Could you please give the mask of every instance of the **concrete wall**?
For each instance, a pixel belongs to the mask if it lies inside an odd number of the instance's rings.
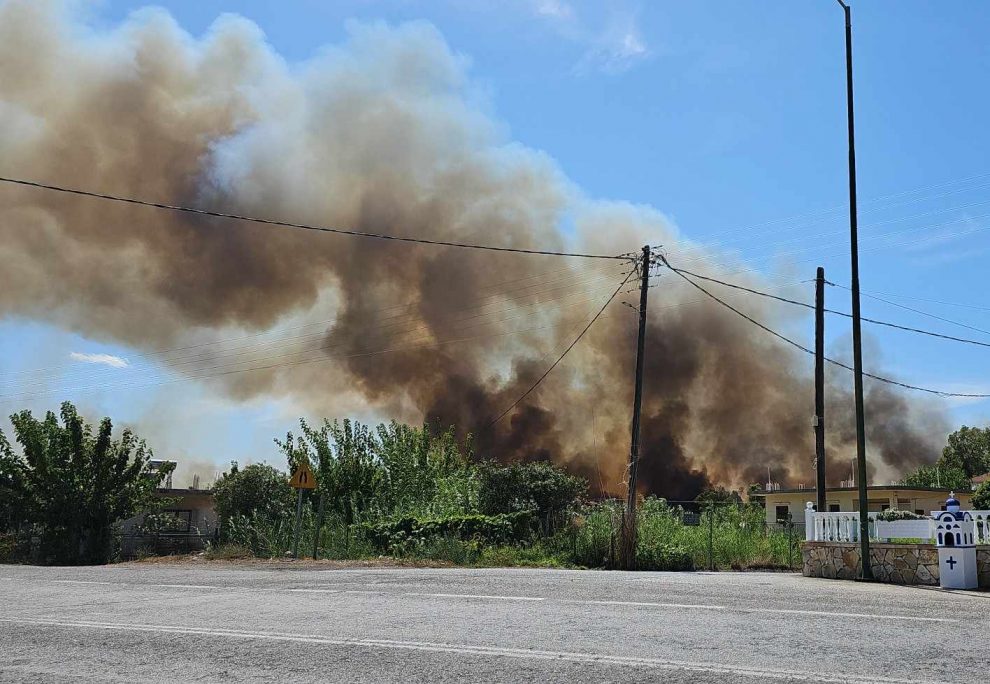
[[[939,585],[939,568],[937,548],[934,544],[890,544],[870,543],[871,566],[878,581],[901,584]],[[856,579],[861,570],[860,544],[856,543],[826,542],[804,542],[802,546],[803,576],[834,579]],[[990,588],[990,547],[977,548],[979,587]]]

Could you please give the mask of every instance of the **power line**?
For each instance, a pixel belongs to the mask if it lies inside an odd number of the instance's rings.
[[[872,294],[862,293],[863,295],[875,300],[938,320],[986,334],[990,334],[990,331],[946,318],[918,309],[894,302]],[[832,285],[845,289],[849,289],[842,285],[834,284]]]
[[[486,429],[490,429],[495,425],[539,386],[542,382],[563,359],[569,352],[582,338],[601,315],[618,294],[628,281],[633,272],[627,274],[620,284],[612,293],[600,309],[571,343],[563,352],[543,374],[538,380],[486,427]]]
[[[687,275],[678,269],[674,269],[661,254],[661,259],[670,269],[695,288],[724,307],[732,311],[749,322],[789,345],[810,355],[815,355],[814,351],[772,329],[736,308],[695,282]],[[907,389],[928,393],[944,397],[975,398],[990,398],[990,394],[962,393],[957,393],[916,386],[873,374],[864,371],[863,375],[875,380]],[[854,371],[853,367],[825,356],[825,360],[832,364],[850,371]]]
[[[816,224],[832,220],[830,215],[848,209],[848,204],[844,203],[830,207],[759,223],[718,230],[708,235],[704,244],[710,247],[718,247],[729,243],[723,240],[711,242],[709,238],[745,233],[748,237],[757,237],[782,230],[787,231],[811,227]],[[987,185],[990,172],[916,188],[861,201],[859,205],[879,204],[888,200],[915,195],[917,199],[911,199],[892,204],[864,209],[863,213],[875,212],[906,204],[943,198],[950,195],[963,193],[981,189]],[[937,194],[926,196],[927,191],[943,188],[951,188],[958,187]],[[974,181],[981,181],[975,185],[962,188]],[[781,224],[788,224],[782,228],[771,228]],[[757,228],[767,228],[768,230],[753,231]]]
[[[670,268],[675,271],[680,272],[705,281],[713,282],[727,287],[786,303],[814,310],[814,305],[765,292],[695,273],[685,269]],[[870,318],[862,317],[863,321],[869,323],[947,340],[985,347],[990,347],[990,343],[981,341],[947,335],[931,331]],[[851,314],[841,311],[825,308],[824,311],[831,314],[851,318]]]
[[[627,260],[627,256],[554,251],[506,247],[390,235],[255,217],[177,205],[173,205],[90,191],[15,178],[0,177],[0,182],[103,200],[166,210],[269,225],[367,238],[470,249],[538,255],[596,259]]]

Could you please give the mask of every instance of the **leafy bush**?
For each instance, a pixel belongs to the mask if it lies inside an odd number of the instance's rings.
[[[682,546],[658,545],[651,545],[639,543],[636,550],[636,568],[640,570],[667,571],[686,571],[695,569],[694,562],[690,554]]]
[[[887,522],[909,520],[916,520],[923,519],[927,516],[917,514],[911,511],[892,508],[890,508],[877,514],[876,519]]]
[[[405,552],[441,537],[448,537],[464,541],[473,541],[488,545],[518,543],[529,537],[533,514],[527,510],[514,513],[491,516],[477,515],[455,516],[436,519],[419,519],[410,517],[376,524],[364,524],[357,526],[365,538],[376,548],[385,552]]]
[[[270,520],[291,516],[293,511],[294,492],[288,483],[285,475],[269,465],[253,464],[239,470],[235,462],[230,472],[224,474],[216,483],[213,490],[216,512],[220,519],[223,532],[226,538],[228,523],[236,518],[257,516]]]
[[[974,510],[990,510],[990,480],[989,480],[979,485],[973,494],[972,501],[972,506]]]
[[[488,515],[506,514],[526,510],[533,511],[548,535],[564,525],[570,511],[587,489],[587,481],[582,478],[568,474],[558,466],[548,462],[523,462],[503,465],[492,462],[486,462],[480,465],[479,512]]]

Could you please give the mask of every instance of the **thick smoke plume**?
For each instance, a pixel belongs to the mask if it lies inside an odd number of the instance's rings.
[[[619,491],[625,474],[635,346],[635,315],[616,301],[548,380],[493,429],[485,427],[544,371],[625,276],[628,264],[468,251],[275,229],[6,186],[0,188],[0,315],[45,320],[96,339],[124,343],[159,357],[182,376],[213,381],[229,397],[291,396],[312,411],[338,416],[358,409],[405,420],[434,420],[474,434],[479,455],[507,459],[553,459],[570,465],[603,491]],[[350,26],[348,40],[302,65],[288,65],[272,50],[254,24],[223,16],[203,38],[190,37],[162,10],[143,11],[109,32],[91,30],[60,3],[18,0],[0,3],[0,173],[163,202],[375,232],[530,248],[574,248],[616,254],[659,242],[672,259],[718,274],[717,260],[683,239],[657,210],[585,198],[545,155],[510,142],[466,77],[467,65],[428,24]],[[651,293],[641,479],[643,490],[683,500],[713,482],[737,485],[764,480],[769,465],[776,481],[812,483],[812,386],[809,361],[664,273]],[[878,473],[895,473],[932,458],[944,430],[940,417],[920,422],[924,408],[880,385],[869,389],[871,458]],[[846,463],[854,443],[846,371],[835,371],[829,399],[831,457]],[[749,312],[806,339],[807,319],[782,319],[779,306],[728,296]]]

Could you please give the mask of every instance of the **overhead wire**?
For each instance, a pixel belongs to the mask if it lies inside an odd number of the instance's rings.
[[[708,297],[764,331],[791,346],[810,355],[814,356],[815,352],[762,323],[738,309],[692,280],[690,276],[671,266],[664,255],[660,255],[660,259],[676,274]],[[928,393],[948,398],[990,398],[990,394],[974,393],[963,393],[951,392],[912,385],[864,371],[863,376],[888,384],[894,385],[906,389]],[[827,362],[850,371],[856,372],[854,368],[846,364],[828,357],[823,358]]]
[[[629,273],[616,288],[595,315],[562,353],[532,385],[517,399],[511,404],[497,417],[488,424],[486,429],[491,429],[495,425],[536,389],[583,337],[599,318],[608,306],[615,298],[628,281],[633,273]]]
[[[863,200],[859,204],[861,213],[866,214],[918,202],[942,198],[950,195],[977,190],[987,186],[990,172],[939,183]],[[820,223],[824,220],[831,220],[830,215],[846,211],[849,205],[844,203],[835,206],[760,223],[719,230],[708,234],[705,245],[711,247],[721,247],[729,243],[720,240],[712,242],[710,238],[725,235],[736,235],[745,232],[747,237],[768,235],[779,230],[790,232],[798,229],[811,227]],[[961,187],[933,195],[924,195],[926,191],[955,186],[966,186],[974,181],[982,181],[969,187]],[[886,201],[917,194],[918,198],[883,206],[869,206],[881,204]],[[785,223],[784,228],[754,231],[754,229],[773,226]],[[835,221],[842,220],[842,216],[837,214]]]
[[[325,337],[328,330],[322,329],[315,332],[287,335],[270,336],[269,332],[235,338],[224,338],[205,343],[143,353],[138,356],[152,362],[165,362],[173,366],[202,359],[212,359],[214,352],[201,349],[206,346],[227,345],[217,353],[223,355],[250,353],[258,347],[264,347],[317,337]],[[448,313],[483,310],[496,303],[493,299],[504,298],[513,293],[520,299],[539,298],[534,301],[516,304],[512,307],[470,317],[471,318],[539,305],[586,292],[606,280],[612,281],[612,272],[581,279],[546,289],[519,294],[523,290],[560,281],[554,280],[505,291],[499,291],[470,301],[467,306],[455,309]],[[400,326],[420,320],[420,311],[397,312],[374,322],[380,327]],[[32,373],[37,377],[57,375],[64,378],[61,369],[47,368],[27,370],[0,375],[0,386],[14,382],[20,377]],[[289,327],[279,332],[334,324],[337,318]],[[177,351],[200,349],[195,353],[172,356]],[[103,371],[92,370],[88,375],[95,375],[104,372],[115,372],[121,369],[107,369]],[[562,291],[563,295],[544,298],[544,294]],[[388,311],[394,307],[387,307],[379,311]]]
[[[990,331],[974,326],[944,317],[888,300],[873,294],[869,294],[861,291],[861,295],[902,309],[967,329],[986,334],[990,334]],[[849,290],[847,286],[841,285],[836,283],[832,283],[833,286]]]
[[[0,182],[55,192],[114,202],[183,213],[275,226],[373,239],[499,252],[593,259],[626,260],[626,256],[530,249],[401,236],[346,229],[303,223],[264,218],[145,200],[99,192],[90,191],[23,179],[0,176]]]
[[[815,305],[776,295],[708,276],[703,275],[684,269],[673,269],[699,279],[716,283],[731,288],[786,303],[814,310]],[[990,342],[986,342],[953,336],[867,317],[861,317],[862,321],[878,325],[938,338],[985,347],[990,347]],[[823,308],[823,312],[848,318],[853,318],[850,313],[827,308]]]

